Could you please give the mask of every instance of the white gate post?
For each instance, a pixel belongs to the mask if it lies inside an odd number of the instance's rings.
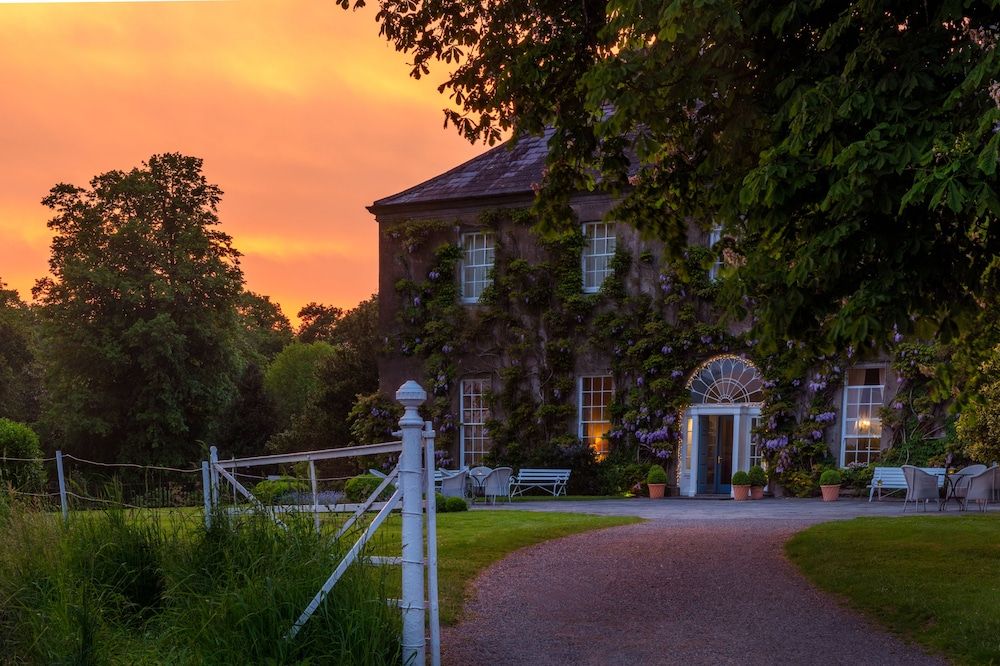
[[[427,597],[429,605],[429,614],[430,650],[431,666],[440,666],[440,636],[437,558],[436,503],[435,480],[435,433],[432,422],[426,421],[423,433],[425,444],[425,487],[427,526]]]
[[[404,406],[405,411],[399,422],[402,433],[402,449],[399,466],[400,489],[403,495],[402,520],[402,663],[414,666],[423,666],[426,662],[425,635],[424,560],[423,554],[422,459],[424,422],[417,409],[427,398],[426,391],[415,381],[409,380],[396,391],[396,399]]]
[[[220,499],[219,494],[219,474],[216,466],[218,462],[218,454],[217,447],[211,445],[210,450],[210,464],[211,498],[213,508],[218,507]]]

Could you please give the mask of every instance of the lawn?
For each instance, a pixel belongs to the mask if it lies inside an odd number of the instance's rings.
[[[794,536],[786,546],[788,557],[818,586],[845,599],[849,605],[865,613],[894,632],[923,645],[959,664],[1000,663],[1000,516],[917,516],[902,518],[866,518],[816,525]]]

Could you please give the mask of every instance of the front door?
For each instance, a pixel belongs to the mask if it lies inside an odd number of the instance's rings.
[[[698,493],[707,494],[731,494],[732,459],[734,438],[734,415],[701,415],[699,423],[700,436],[699,447]]]

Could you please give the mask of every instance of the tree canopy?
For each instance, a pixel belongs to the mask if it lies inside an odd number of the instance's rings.
[[[32,311],[20,298],[17,290],[7,289],[0,279],[0,417],[6,417],[19,421],[34,421],[37,417],[41,390],[38,369],[33,350],[35,342],[33,328],[35,319]]]
[[[195,459],[199,453],[199,440],[208,440],[218,412],[230,398],[238,366],[234,340],[240,331],[237,310],[243,291],[243,277],[229,236],[218,229],[217,207],[223,192],[205,179],[200,158],[163,153],[128,171],[111,171],[94,177],[87,188],[59,183],[42,202],[55,212],[48,226],[54,232],[49,267],[52,276],[38,281],[33,292],[40,303],[46,349],[49,399],[44,420],[56,442],[68,450],[102,457],[177,462]]]
[[[384,37],[413,58],[412,76],[425,76],[438,62],[449,71],[442,87],[459,107],[445,116],[467,139],[494,142],[505,131],[537,134],[550,127],[548,166],[535,206],[545,224],[557,228],[573,220],[567,201],[571,193],[603,186],[622,198],[611,216],[668,241],[675,255],[681,251],[690,221],[725,226],[735,258],[726,287],[733,314],[755,316],[765,346],[790,338],[815,343],[819,350],[880,341],[911,330],[927,336],[976,338],[992,326],[984,311],[997,294],[1000,209],[997,165],[1000,142],[1000,59],[997,0],[970,2],[955,0],[901,1],[629,0],[566,2],[380,0],[378,17]]]

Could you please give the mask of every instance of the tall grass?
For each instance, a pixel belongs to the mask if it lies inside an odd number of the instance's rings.
[[[79,664],[282,664],[287,663],[372,665],[399,662],[399,613],[385,603],[387,569],[355,564],[294,641],[283,637],[334,567],[347,546],[314,532],[310,518],[290,516],[283,531],[265,516],[244,516],[237,520],[215,515],[212,529],[205,531],[197,514],[112,510],[73,515],[67,526],[56,516],[20,502],[0,509],[0,663]]]

